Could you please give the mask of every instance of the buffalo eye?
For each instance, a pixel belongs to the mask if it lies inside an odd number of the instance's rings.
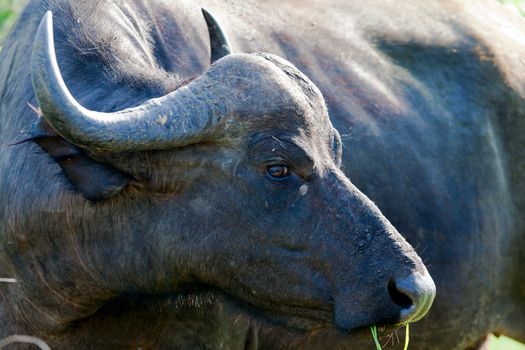
[[[270,178],[278,180],[281,180],[289,176],[289,170],[287,166],[285,165],[272,165],[267,168],[267,173]]]

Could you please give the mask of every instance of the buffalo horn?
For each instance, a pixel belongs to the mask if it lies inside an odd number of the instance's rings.
[[[66,140],[81,147],[94,150],[119,152],[170,149],[198,142],[205,138],[222,115],[211,107],[213,103],[206,103],[210,97],[209,82],[203,77],[197,79],[171,93],[156,99],[149,100],[138,106],[113,113],[105,113],[88,110],[79,104],[70,93],[63,80],[58,65],[54,45],[52,14],[49,10],[40,23],[32,51],[32,81],[35,94],[44,117],[52,128]]]
[[[231,49],[228,38],[225,33],[220,26],[211,13],[206,10],[207,9],[202,8],[202,12],[206,21],[208,29],[210,39],[211,53],[211,63],[213,63],[219,59],[230,54],[231,53]]]

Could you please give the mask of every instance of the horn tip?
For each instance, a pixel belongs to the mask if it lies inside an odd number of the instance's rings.
[[[53,14],[51,10],[47,10],[43,17],[42,18],[40,23],[40,27],[47,26],[51,26],[52,28],[53,18]],[[40,31],[40,28],[39,29]]]
[[[41,20],[39,25],[34,43],[40,43],[41,41],[45,42],[48,41],[50,36],[52,36],[53,32],[53,14],[49,9],[44,15]]]
[[[211,62],[213,63],[219,59],[227,55],[231,54],[232,50],[228,39],[225,33],[222,29],[218,22],[212,14],[204,7],[202,7],[201,10],[207,25],[210,38],[211,54]]]
[[[204,7],[203,8],[202,6],[201,11],[205,17],[209,17],[211,16],[209,11]]]

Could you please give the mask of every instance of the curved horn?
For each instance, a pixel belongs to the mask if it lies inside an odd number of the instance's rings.
[[[44,117],[57,133],[70,142],[79,146],[92,149],[119,152],[170,149],[197,142],[203,139],[220,119],[222,114],[211,108],[212,104],[206,102],[209,98],[210,91],[206,91],[210,84],[203,76],[165,96],[147,101],[139,106],[112,113],[105,113],[88,110],[79,104],[70,93],[63,80],[57,62],[54,44],[52,13],[48,11],[40,23],[33,47],[32,56],[32,78],[34,91]]]
[[[211,53],[211,63],[213,63],[219,59],[230,54],[232,51],[227,36],[213,16],[210,12],[203,8],[201,9],[207,24],[210,39]]]

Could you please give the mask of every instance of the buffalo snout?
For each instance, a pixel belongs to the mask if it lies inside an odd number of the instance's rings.
[[[365,290],[353,295],[344,293],[335,298],[334,303],[334,311],[335,323],[337,327],[346,331],[365,326],[376,324],[380,325],[393,324],[399,325],[418,321],[426,315],[432,304],[435,296],[436,290],[433,280],[426,269],[422,272],[416,271],[406,276],[392,278],[386,282],[380,278],[376,278],[376,283],[382,287],[376,294],[374,298],[368,299],[368,302],[372,301],[375,305],[355,305],[361,299],[359,294],[366,294]],[[363,309],[366,307],[367,311],[360,318],[356,318],[356,310]]]
[[[383,215],[373,202],[362,193],[341,173],[336,171],[325,177],[321,189],[327,203],[338,203],[326,211],[327,221],[337,223],[329,231],[333,243],[329,244],[331,254],[325,255],[328,274],[332,274],[334,290],[333,299],[335,325],[345,331],[376,324],[386,325],[391,324],[398,325],[420,320],[429,310],[435,297],[436,287],[424,264],[411,246]]]

